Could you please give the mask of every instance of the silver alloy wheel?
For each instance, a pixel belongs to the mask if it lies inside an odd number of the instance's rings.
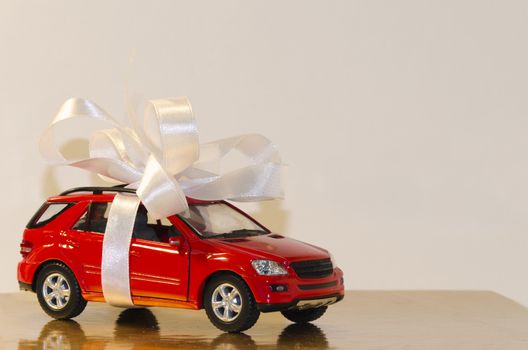
[[[56,310],[60,310],[64,308],[67,304],[70,297],[70,287],[66,278],[62,274],[58,273],[53,273],[46,277],[42,287],[42,292],[44,299],[46,303],[51,309]]]
[[[232,322],[239,316],[242,309],[242,298],[240,292],[231,284],[227,283],[223,283],[216,288],[212,293],[211,304],[213,311],[217,318],[225,322]]]

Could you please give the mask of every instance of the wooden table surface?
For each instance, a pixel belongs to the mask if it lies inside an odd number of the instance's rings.
[[[278,313],[262,314],[256,326],[243,334],[225,334],[217,330],[209,322],[203,311],[195,311],[159,308],[143,309],[121,309],[98,303],[90,303],[84,312],[73,321],[52,321],[40,308],[33,293],[0,294],[0,349],[165,349],[342,349],[450,349],[528,349],[528,309],[502,296],[491,292],[469,291],[348,291],[343,302],[331,306],[325,316],[313,324],[302,325],[291,324]]]

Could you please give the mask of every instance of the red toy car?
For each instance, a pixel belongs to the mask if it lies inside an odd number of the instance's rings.
[[[292,322],[310,322],[322,316],[329,305],[344,298],[343,272],[333,264],[331,256],[326,250],[272,233],[245,213],[225,201],[201,201],[188,198],[189,209],[185,214],[174,215],[163,220],[152,220],[143,206],[139,208],[133,232],[130,250],[130,288],[134,304],[140,306],[159,306],[198,309],[204,308],[211,322],[222,331],[239,332],[253,327],[261,312],[279,311]],[[109,210],[116,192],[135,192],[130,189],[119,187],[83,187],[66,191],[58,196],[49,198],[33,217],[25,229],[20,251],[23,258],[18,267],[18,278],[21,289],[36,292],[41,306],[50,316],[60,319],[72,318],[80,314],[88,301],[104,301],[101,282],[102,242]]]

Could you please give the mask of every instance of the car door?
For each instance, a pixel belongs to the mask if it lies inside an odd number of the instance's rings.
[[[152,233],[146,234],[138,227],[138,218],[135,225],[130,250],[130,281],[132,296],[137,297],[148,297],[181,300],[187,300],[187,295],[189,264],[189,245],[167,219],[160,221],[154,220],[148,215],[148,226],[156,232],[155,237]],[[180,245],[176,246],[169,244],[169,236],[178,236]],[[138,211],[138,217],[144,209],[140,207]]]
[[[87,206],[86,210],[68,232],[68,236],[66,242],[70,247],[76,251],[78,255],[78,259],[81,263],[84,285],[87,291],[92,292],[102,292],[101,275],[102,248],[105,229],[111,202],[90,202]]]

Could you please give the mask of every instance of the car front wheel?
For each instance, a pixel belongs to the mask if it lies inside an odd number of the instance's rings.
[[[258,319],[260,314],[253,296],[249,288],[242,278],[234,275],[225,274],[213,278],[207,285],[204,294],[204,306],[208,317],[213,324],[219,329],[223,331],[233,333],[245,331],[253,326]]]
[[[83,311],[87,302],[83,299],[79,285],[72,271],[62,263],[51,263],[43,268],[38,275],[36,283],[36,291],[39,303],[44,311],[53,318],[58,319],[67,319],[75,317]]]

